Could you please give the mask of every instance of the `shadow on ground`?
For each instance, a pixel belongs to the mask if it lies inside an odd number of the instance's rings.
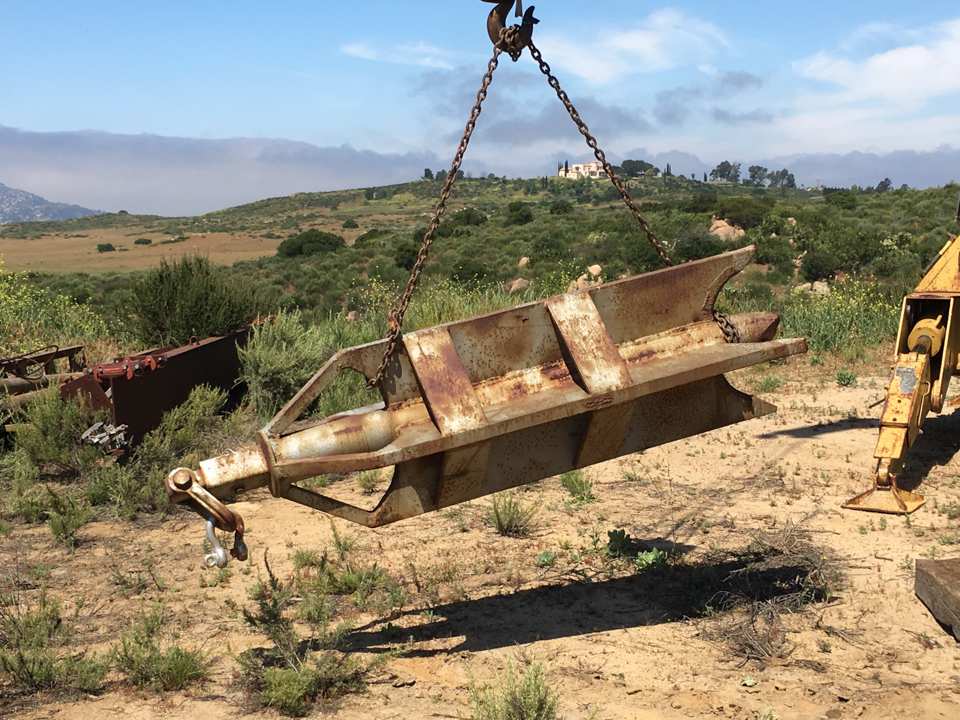
[[[909,491],[916,489],[930,473],[933,468],[947,465],[960,449],[960,413],[954,412],[949,414],[929,416],[923,425],[923,431],[907,454],[905,466],[898,476],[898,486]],[[833,433],[861,429],[878,430],[878,421],[870,418],[848,418],[840,420],[767,433],[759,436],[764,439],[783,437],[791,437],[799,439],[811,439]]]
[[[400,643],[420,644],[443,639],[463,637],[460,643],[438,649],[415,648],[402,652],[407,657],[421,657],[468,651],[473,652],[606,631],[667,623],[705,615],[728,606],[731,596],[747,601],[764,601],[797,594],[808,587],[807,577],[811,569],[803,563],[785,558],[780,563],[764,561],[758,567],[756,555],[695,564],[678,563],[615,579],[547,586],[433,607],[429,621],[412,627],[379,627],[375,624],[357,630],[346,639],[351,650],[373,652],[386,651]],[[423,615],[417,610],[407,616]]]

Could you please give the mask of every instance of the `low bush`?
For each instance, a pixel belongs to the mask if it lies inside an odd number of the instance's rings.
[[[377,337],[377,330],[368,323],[348,323],[343,317],[335,317],[318,324],[308,324],[299,310],[281,312],[253,329],[249,342],[240,350],[241,366],[241,380],[247,385],[249,401],[263,420],[270,417],[298,391],[324,364],[339,348],[370,341]],[[377,398],[365,389],[364,378],[353,371],[344,374],[322,394],[314,408],[315,413],[323,416],[374,402]]]
[[[339,649],[344,629],[329,631],[330,608],[310,622],[318,636],[308,642],[300,639],[290,615],[295,603],[295,589],[281,581],[273,572],[265,557],[266,578],[257,583],[250,594],[255,607],[244,609],[243,616],[248,625],[265,636],[271,643],[271,647],[244,652],[239,659],[243,685],[254,701],[261,706],[273,708],[287,716],[301,716],[307,714],[315,702],[335,699],[364,689],[369,674],[383,663],[381,658],[366,665]]]
[[[91,511],[82,500],[78,500],[66,494],[59,494],[48,488],[50,499],[49,508],[47,512],[47,521],[54,539],[59,543],[71,549],[75,548],[78,543],[77,531],[91,519]]]
[[[341,236],[315,229],[311,229],[285,239],[278,247],[277,254],[282,257],[292,257],[307,256],[334,252],[346,246]]]
[[[513,493],[498,495],[493,498],[490,510],[490,522],[500,535],[518,538],[526,537],[533,533],[535,526],[536,508],[523,506]]]
[[[150,245],[154,242],[148,238],[139,238],[134,241],[134,245],[146,246]]]
[[[96,245],[97,253],[101,253],[116,252],[116,247],[111,243],[101,243]]]
[[[509,203],[507,210],[507,214],[504,223],[507,226],[520,226],[528,224],[534,220],[533,211],[528,203],[518,201]]]
[[[343,222],[342,227],[344,229],[358,229],[359,227],[358,223],[353,218],[348,218]]]
[[[79,401],[62,399],[57,389],[50,388],[36,395],[23,411],[23,427],[16,433],[16,445],[40,473],[73,480],[93,466],[103,456],[98,449],[81,444],[79,440],[82,433],[102,416]]]
[[[105,659],[94,655],[72,653],[67,655],[63,649],[69,639],[68,626],[58,604],[41,591],[35,600],[29,602],[14,580],[12,591],[0,591],[0,676],[5,676],[14,687],[23,692],[36,692],[42,690],[63,690],[92,694],[102,691],[109,664]]]
[[[163,260],[159,268],[147,271],[135,284],[132,303],[141,341],[147,345],[179,345],[187,343],[191,338],[201,338],[229,333],[249,323],[261,310],[261,300],[247,284],[232,282],[221,269],[214,266],[207,258],[190,256],[171,262]]]
[[[512,661],[494,683],[483,686],[472,685],[470,695],[473,720],[555,720],[558,716],[558,694],[549,686],[543,666],[536,662],[525,662],[521,669]]]
[[[35,284],[24,274],[6,272],[0,259],[0,356],[5,357],[28,352],[47,345],[68,345],[78,342],[96,342],[107,338],[111,334],[107,322],[91,308],[75,302],[65,294],[46,289]]]
[[[156,607],[143,615],[123,636],[113,652],[114,664],[131,684],[159,691],[180,690],[206,679],[209,675],[209,662],[201,651],[189,650],[175,644],[164,643],[163,634],[165,615],[162,608]]]

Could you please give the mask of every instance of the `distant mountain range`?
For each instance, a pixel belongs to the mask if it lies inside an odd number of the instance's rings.
[[[380,153],[346,146],[324,147],[296,141],[262,138],[203,139],[144,135],[128,135],[94,131],[34,132],[0,126],[0,166],[4,181],[50,197],[64,198],[89,207],[164,215],[193,215],[272,197],[308,192],[388,185],[421,177],[424,168],[441,169],[450,163],[445,152]],[[889,153],[805,154],[767,158],[724,157],[721,147],[712,163],[683,151],[653,152],[641,148],[609,155],[615,163],[629,158],[647,160],[662,168],[669,162],[674,173],[700,177],[722,159],[743,163],[744,172],[749,165],[758,164],[773,170],[787,167],[804,186],[875,186],[888,176],[896,187],[904,183],[917,188],[939,186],[960,179],[960,150],[947,146],[928,151],[901,151]],[[505,155],[496,163],[468,158],[466,169],[476,175],[488,174],[530,177],[554,174],[559,160],[582,161],[593,156],[558,152],[537,158],[528,167],[525,160]],[[52,205],[31,215],[29,208],[12,216],[11,200],[0,200],[0,223],[12,218],[73,217],[59,213],[93,214],[89,209]]]
[[[0,183],[0,224],[29,221],[64,220],[79,218],[100,214],[100,212],[79,206],[49,201],[42,197],[25,191],[12,188]]]

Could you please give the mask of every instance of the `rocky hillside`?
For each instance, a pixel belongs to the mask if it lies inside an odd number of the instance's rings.
[[[18,222],[58,220],[66,220],[97,215],[100,211],[92,210],[79,206],[48,201],[44,198],[22,190],[14,189],[0,183],[0,224]]]

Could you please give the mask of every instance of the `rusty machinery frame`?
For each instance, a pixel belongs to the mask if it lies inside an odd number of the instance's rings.
[[[807,351],[804,339],[774,340],[779,320],[774,313],[751,313],[731,317],[744,341],[729,344],[711,314],[722,285],[752,261],[753,247],[487,315],[407,334],[381,388],[384,403],[336,415],[302,430],[295,423],[342,371],[354,370],[369,378],[375,373],[386,340],[338,352],[261,431],[258,445],[201,462],[198,471],[179,467],[168,475],[167,488],[173,500],[196,506],[222,530],[237,532],[236,517],[222,503],[239,491],[268,486],[272,494],[368,527],[376,527],[775,411],[775,407],[730,387],[723,373]],[[314,476],[393,467],[391,484],[376,508],[367,510],[307,489],[301,482]]]
[[[368,527],[377,527],[775,411],[774,406],[733,389],[724,377],[727,372],[807,351],[804,339],[774,340],[780,318],[769,312],[726,317],[715,306],[722,286],[753,259],[752,247],[495,313],[403,335],[403,319],[422,272],[502,52],[516,61],[527,48],[663,263],[672,265],[666,246],[659,241],[531,38],[537,19],[516,0],[484,0],[496,4],[486,25],[495,48],[406,286],[389,313],[386,339],[338,352],[259,433],[258,445],[200,462],[199,469],[177,468],[167,476],[167,490],[173,501],[188,504],[204,516],[214,552],[206,556],[209,564],[227,563],[212,528],[235,533],[234,557],[246,558],[242,519],[223,504],[237,492],[267,486],[272,494]],[[381,394],[383,403],[338,414],[305,428],[297,421],[346,369],[360,372]],[[315,476],[392,468],[391,484],[375,508],[368,510],[307,488],[302,482]],[[507,28],[506,17],[513,8],[523,23]]]

